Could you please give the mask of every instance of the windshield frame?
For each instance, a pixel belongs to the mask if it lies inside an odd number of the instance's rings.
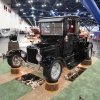
[[[46,36],[53,36],[51,35],[58,36],[63,36],[63,21],[59,21],[55,22],[41,22],[40,25],[41,35]],[[48,24],[43,26],[42,27],[43,24]],[[47,27],[48,29],[46,32]],[[59,25],[58,26],[58,27],[55,26]],[[54,27],[49,27],[52,26]],[[48,27],[48,25],[49,25],[49,26]]]

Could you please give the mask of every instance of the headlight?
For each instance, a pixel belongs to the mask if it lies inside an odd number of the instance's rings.
[[[39,54],[36,54],[36,58],[39,63],[42,59],[42,58],[41,54],[37,53]]]
[[[26,52],[22,51],[21,52],[21,57],[25,58],[26,56]]]

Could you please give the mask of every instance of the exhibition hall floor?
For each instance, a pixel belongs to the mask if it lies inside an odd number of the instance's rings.
[[[83,99],[90,100],[94,100],[96,97],[96,100],[99,100],[99,92],[95,92],[100,90],[99,88],[99,84],[97,83],[100,83],[99,80],[100,80],[98,76],[100,76],[99,73],[100,60],[94,55],[93,56],[95,57],[92,57],[92,65],[86,66],[88,65],[83,65],[79,64],[78,66],[82,66],[88,69],[73,82],[69,81],[64,79],[64,76],[68,74],[70,71],[71,70],[67,70],[63,71],[61,76],[59,80],[59,90],[54,92],[52,92],[45,90],[45,82],[44,84],[40,86],[35,89],[33,89],[29,86],[16,80],[16,78],[17,78],[24,74],[30,73],[34,73],[34,71],[33,70],[26,67],[22,67],[21,69],[21,73],[19,74],[11,74],[11,69],[7,62],[7,60],[5,59],[0,62],[0,100],[79,100],[79,96],[82,96]],[[0,38],[0,53],[2,56],[2,53],[6,53],[8,49],[8,46],[9,38]],[[25,36],[24,34],[20,34],[18,37],[19,45],[20,45],[20,49],[22,49],[26,51],[26,45],[24,45],[25,41]],[[93,45],[94,43],[93,50],[94,51],[98,52],[100,49],[100,41],[95,41],[94,40]],[[99,52],[98,56],[100,54]],[[27,45],[29,45],[28,43]],[[6,97],[5,95],[6,93]]]
[[[81,67],[83,66],[88,69],[85,72],[77,78],[76,78],[74,82],[69,81],[64,79],[64,76],[70,72],[71,71],[67,70],[63,71],[59,80],[59,87],[58,91],[52,92],[45,90],[45,83],[42,85],[34,89],[32,89],[29,85],[25,85],[25,84],[21,82],[16,80],[16,78],[20,77],[24,73],[30,73],[34,72],[34,71],[26,67],[22,67],[21,70],[22,73],[18,74],[11,74],[10,69],[11,69],[9,65],[7,63],[6,59],[1,62],[0,65],[0,100],[79,100],[79,97],[81,94],[82,98],[83,98],[87,100],[94,100],[96,95],[96,100],[99,100],[99,92],[95,92],[100,90],[99,87],[100,80],[98,76],[100,75],[100,70],[98,65],[100,65],[100,60],[97,59],[99,58],[93,57],[92,58],[92,63],[91,67],[89,66],[79,64],[81,65],[77,65]],[[97,74],[96,72],[97,70]],[[6,97],[5,95],[6,93]]]

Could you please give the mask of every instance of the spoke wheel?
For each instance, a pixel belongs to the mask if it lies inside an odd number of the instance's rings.
[[[17,68],[21,66],[22,64],[22,60],[20,56],[18,55],[14,55],[8,58],[7,59],[9,65],[13,68]]]
[[[57,79],[59,76],[61,69],[60,65],[61,67],[60,63],[56,62],[53,66],[51,70],[51,78],[53,79]]]
[[[19,66],[21,63],[21,59],[18,55],[14,55],[16,56],[13,56],[12,61],[13,65],[15,66]]]

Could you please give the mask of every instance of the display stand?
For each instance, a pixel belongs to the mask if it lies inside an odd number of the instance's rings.
[[[45,82],[45,90],[52,92],[54,92],[58,90],[59,88],[59,83],[58,82],[52,83]]]
[[[80,63],[83,65],[91,65],[92,64],[92,60],[84,60],[84,61]]]
[[[21,67],[17,68],[11,68],[11,74],[21,74]]]

